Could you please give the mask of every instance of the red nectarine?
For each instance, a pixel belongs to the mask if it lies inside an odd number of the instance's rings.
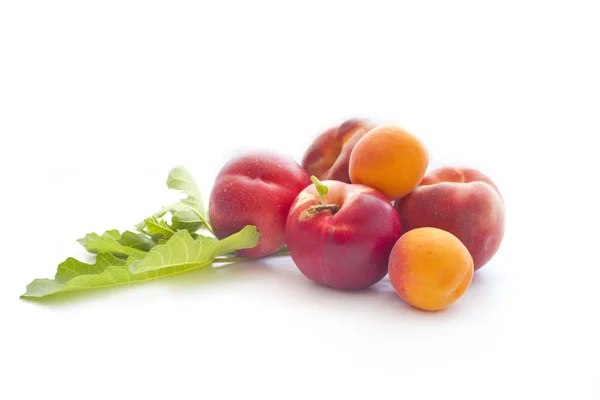
[[[475,270],[479,269],[491,259],[498,249],[503,238],[505,223],[505,209],[503,200],[497,187],[487,176],[474,169],[444,167],[433,171],[425,176],[419,185],[410,194],[394,203],[406,231],[422,227],[432,227],[442,229],[455,235],[468,249],[473,259]]]
[[[328,187],[328,192],[322,199],[314,185],[310,185],[299,194],[290,209],[286,226],[286,241],[291,257],[302,273],[310,279],[322,284],[341,289],[358,289],[367,287],[379,281],[386,275],[389,255],[401,232],[400,220],[390,201],[382,194],[375,189],[362,185],[345,183],[337,181],[324,181],[322,184]]]
[[[237,232],[247,225],[256,225],[260,237],[257,247],[236,251],[239,255],[247,257],[261,257],[275,252],[285,245],[285,222],[290,206],[299,192],[311,183],[305,170],[291,159],[268,153],[247,155],[233,160],[226,164],[218,174],[210,197],[209,218],[217,238],[221,239]]]
[[[356,143],[369,131],[376,126],[373,122],[362,119],[349,119],[341,124],[327,130],[318,136],[316,138],[306,152],[303,159],[302,164],[309,174],[315,176],[321,180],[334,180],[351,183],[349,175],[349,164],[351,153]]]

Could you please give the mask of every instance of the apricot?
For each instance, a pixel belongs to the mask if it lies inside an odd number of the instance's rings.
[[[352,183],[364,184],[379,190],[391,200],[396,200],[410,193],[419,183],[425,174],[429,159],[428,152],[423,144],[418,138],[399,127],[392,125],[381,125],[367,132],[355,145],[350,156],[349,173]]]
[[[395,244],[390,255],[388,270],[391,283],[395,291],[404,301],[417,308],[430,311],[441,310],[449,306],[464,294],[470,285],[474,271],[472,258],[469,252],[459,239],[450,233],[436,228],[426,227],[412,230],[404,234]]]
[[[436,227],[452,233],[467,247],[473,259],[475,270],[479,269],[491,259],[499,248],[503,238],[505,227],[505,209],[502,197],[496,185],[485,175],[477,170],[468,168],[442,167],[427,174],[419,185],[408,195],[396,202],[395,206],[398,212],[405,231],[422,227]]]
[[[320,180],[335,180],[347,183],[351,183],[348,171],[349,167],[349,162],[352,150],[359,139],[375,126],[373,122],[362,119],[350,119],[338,125],[330,128],[316,137],[316,138],[304,154],[302,165],[310,175],[314,175]]]
[[[292,160],[278,155],[267,153],[255,153],[245,155],[230,161],[218,173],[209,201],[209,218],[216,237],[221,239],[237,232],[247,225],[255,225],[260,236],[258,245],[253,248],[236,251],[239,255],[253,258],[265,256],[275,252],[285,245],[285,223],[290,206],[298,194],[307,186],[311,184],[310,178],[302,167]]]

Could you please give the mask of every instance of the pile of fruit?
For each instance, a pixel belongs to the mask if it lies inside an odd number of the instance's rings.
[[[352,290],[365,288],[379,281],[387,274],[397,294],[412,306],[427,310],[439,310],[447,307],[463,295],[470,285],[474,272],[488,262],[499,248],[504,233],[504,204],[498,189],[488,177],[473,169],[445,167],[426,174],[429,159],[427,150],[419,139],[399,127],[391,125],[376,125],[366,120],[350,120],[319,135],[306,152],[301,166],[290,160],[271,154],[249,155],[232,161],[219,172],[210,200],[211,205],[210,220],[217,238],[225,237],[248,225],[255,225],[262,236],[255,248],[237,251],[241,256],[258,257],[269,255],[286,245],[294,262],[303,274],[311,280],[338,289]]]
[[[192,178],[184,169],[174,169],[168,179],[168,186],[187,195],[185,199],[156,213],[136,226],[137,232],[106,231],[103,235],[89,234],[79,241],[88,251],[98,254],[96,264],[86,264],[71,258],[60,264],[55,279],[36,279],[28,287],[24,297],[42,297],[57,293],[148,280],[218,263],[228,263],[250,258],[259,258],[288,251],[295,264],[308,279],[333,288],[345,290],[363,289],[378,282],[387,274],[396,293],[409,304],[424,310],[441,310],[453,303],[467,291],[475,271],[487,263],[498,250],[504,234],[505,207],[499,190],[487,176],[474,169],[444,167],[427,173],[429,153],[417,137],[394,125],[378,125],[366,120],[352,119],[328,130],[316,138],[305,154],[301,166],[290,159],[271,153],[249,154],[230,161],[219,172],[210,196],[208,213],[204,209],[202,199]],[[214,235],[216,239],[197,232],[204,229]],[[163,218],[170,212],[170,222]]]

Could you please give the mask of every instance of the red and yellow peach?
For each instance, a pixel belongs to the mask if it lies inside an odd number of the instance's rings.
[[[405,231],[423,227],[433,227],[442,229],[455,235],[468,249],[473,259],[475,270],[479,269],[491,259],[498,249],[503,238],[505,223],[505,209],[503,199],[496,185],[484,174],[474,169],[444,167],[430,172],[411,193],[399,200],[395,204]]]
[[[390,201],[377,190],[363,185],[349,184],[337,181],[324,181],[323,185],[328,186],[328,192],[322,199],[314,185],[309,186],[299,194],[290,209],[286,226],[286,239],[288,248],[293,261],[304,275],[314,281],[335,288],[348,290],[365,288],[381,280],[386,274],[390,251],[401,234],[400,220]]]
[[[315,176],[321,180],[335,180],[343,182],[350,183],[349,171],[349,162],[352,150],[357,142],[370,130],[376,125],[373,122],[362,119],[350,119],[337,126],[332,127],[319,135],[313,142],[307,150],[303,158],[302,164],[309,174]]]

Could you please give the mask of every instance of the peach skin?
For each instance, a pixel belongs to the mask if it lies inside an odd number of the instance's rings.
[[[285,223],[290,206],[298,194],[312,182],[303,168],[291,159],[270,153],[252,153],[232,160],[225,165],[218,174],[210,197],[209,218],[217,238],[221,239],[241,230],[246,225],[255,225],[260,235],[259,243],[256,247],[237,251],[239,255],[252,258],[267,256],[285,246]]]
[[[395,207],[398,212],[405,231],[422,227],[436,227],[447,231],[455,235],[468,249],[473,259],[475,270],[479,269],[489,261],[497,251],[503,238],[505,226],[505,209],[503,199],[496,185],[485,175],[475,169],[444,167],[435,170],[425,176],[419,185],[409,195],[395,202]]]
[[[319,185],[328,187],[328,193],[322,198],[315,185],[310,185],[299,194],[290,209],[286,225],[286,240],[290,254],[295,264],[306,277],[318,283],[342,290],[353,290],[365,288],[381,280],[387,273],[389,253],[401,234],[400,220],[389,200],[375,189],[361,185],[349,184],[337,181],[324,181]]]
[[[397,294],[405,301],[415,307],[429,311],[435,311],[444,309],[453,303],[464,294],[470,285],[474,271],[472,258],[467,249],[455,236],[448,232],[435,228],[419,228],[405,233],[395,244],[390,255],[388,270],[391,283]]]
[[[341,124],[327,130],[318,136],[307,150],[303,158],[302,165],[310,175],[314,175],[321,180],[335,180],[347,183],[350,183],[350,178],[348,173],[350,156],[353,148],[360,138],[361,138],[370,130],[375,127],[375,123],[362,119],[349,119]]]

